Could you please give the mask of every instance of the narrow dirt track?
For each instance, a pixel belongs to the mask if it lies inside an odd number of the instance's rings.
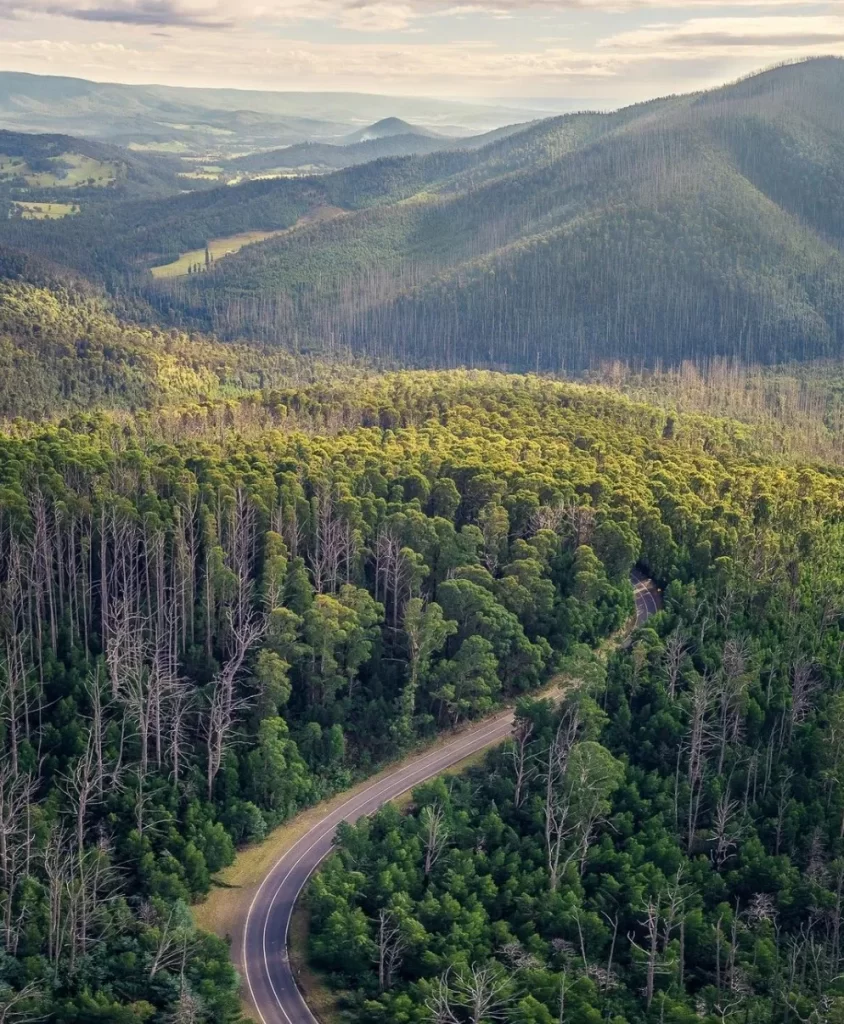
[[[288,933],[296,901],[311,875],[331,850],[336,829],[342,821],[352,822],[375,811],[384,804],[466,758],[503,740],[511,733],[514,712],[509,709],[473,730],[395,770],[354,795],[317,822],[284,854],[267,874],[249,906],[237,958],[245,979],[246,990],[257,1017],[264,1024],[317,1024],[298,987],[287,954]],[[636,604],[636,625],[640,626],[661,607],[660,595],[653,582],[637,572],[631,576]]]

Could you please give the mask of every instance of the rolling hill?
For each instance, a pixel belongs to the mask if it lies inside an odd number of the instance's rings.
[[[130,153],[117,147],[66,135],[38,134],[0,130],[0,199],[16,203],[18,207],[47,205],[54,200],[76,208],[80,202],[87,203],[105,198],[173,195],[183,190],[183,184],[178,177],[179,166],[175,161]]]
[[[285,92],[144,86],[92,82],[81,79],[0,71],[0,127],[18,131],[65,132],[146,151],[183,155],[235,154],[311,141],[340,142],[348,135],[384,118],[401,117],[433,130],[462,126],[461,133],[486,130],[537,116],[507,107],[414,98],[351,94]]]
[[[348,141],[342,145],[312,142],[288,147],[255,153],[226,162],[225,166],[230,172],[255,174],[307,168],[315,171],[336,170],[367,163],[386,158],[428,154],[453,149],[473,150],[482,148],[494,141],[524,130],[525,124],[517,124],[473,136],[450,138],[418,129],[410,131],[377,135],[357,141]],[[401,125],[406,124],[396,119],[389,119]]]
[[[415,136],[435,139],[443,137],[437,133],[412,124],[398,117],[389,117],[353,132],[341,141],[345,146],[397,137]]]
[[[157,202],[142,202],[52,225],[6,225],[15,245],[41,251],[139,296],[168,318],[230,338],[251,337],[293,347],[344,348],[418,364],[467,364],[536,369],[581,369],[612,358],[650,365],[725,357],[767,362],[839,355],[844,335],[844,61],[831,58],[776,69],[712,92],[668,98],[610,113],[573,114],[541,121],[469,147],[379,160],[318,177],[265,181]],[[153,283],[146,268],[237,232],[285,232],[218,261],[205,274]]]

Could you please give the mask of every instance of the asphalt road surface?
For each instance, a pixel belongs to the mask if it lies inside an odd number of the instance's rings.
[[[244,925],[239,959],[252,1005],[263,1024],[317,1024],[299,990],[287,955],[288,933],[296,901],[311,875],[331,851],[336,828],[341,821],[353,822],[374,812],[385,803],[440,773],[461,760],[506,738],[512,730],[513,710],[509,710],[477,726],[437,749],[421,756],[355,794],[312,827],[271,869],[253,898]],[[632,575],[636,605],[636,626],[640,625],[662,606],[660,596],[655,584],[639,573]]]
[[[631,579],[634,589],[634,595],[636,606],[636,627],[641,626],[652,615],[662,609],[662,597],[654,582],[635,570],[631,575]]]

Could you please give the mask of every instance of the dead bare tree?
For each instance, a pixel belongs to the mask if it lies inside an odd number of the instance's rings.
[[[174,921],[174,912],[171,910],[166,919],[159,918],[156,922],[158,926],[158,942],[150,962],[149,978],[153,979],[160,970],[171,970],[181,964],[187,952],[187,947],[192,945],[188,940],[184,929],[179,927]]]
[[[206,1019],[202,1001],[189,990],[187,986],[183,985],[174,1011],[170,1019],[173,1024],[198,1024]]]
[[[49,1014],[44,1014],[36,1009],[27,1007],[26,1003],[39,997],[40,991],[36,983],[31,983],[16,992],[4,986],[0,991],[0,1024],[31,1024],[48,1019]]]
[[[4,761],[0,766],[0,905],[3,922],[3,945],[8,953],[16,952],[22,921],[19,915],[15,915],[15,900],[19,887],[29,875],[34,842],[32,810],[38,786],[37,780],[30,774],[19,773],[10,761]]]
[[[558,1024],[565,1024],[566,1014],[566,999],[569,992],[576,982],[577,979],[573,979],[569,982],[567,968],[563,968],[560,985]]]
[[[188,725],[198,706],[198,695],[188,684],[186,680],[177,679],[168,695],[165,718],[166,724],[165,756],[170,765],[173,783],[178,786],[185,757],[185,748]]]
[[[78,957],[87,953],[92,944],[103,939],[114,924],[107,908],[120,897],[119,881],[110,861],[110,851],[106,840],[102,839],[96,845],[82,850],[74,850],[70,859],[70,873],[65,883],[67,934],[72,969]]]
[[[667,678],[666,687],[669,698],[673,700],[676,694],[681,668],[688,651],[687,641],[676,629],[666,640],[663,655],[663,662]]]
[[[68,798],[75,819],[75,845],[78,852],[84,851],[86,822],[89,809],[102,802],[106,786],[105,778],[100,772],[96,743],[93,731],[89,730],[84,751],[76,760],[73,766],[60,780],[60,787]],[[109,781],[113,786],[117,781],[113,776]]]
[[[795,662],[792,667],[792,699],[788,725],[788,744],[792,740],[794,728],[804,722],[812,709],[814,696],[820,687],[820,683],[814,676],[811,663],[801,659]]]
[[[690,691],[688,700],[689,712],[689,729],[684,748],[688,755],[687,770],[689,793],[687,820],[687,851],[691,851],[695,838],[708,756],[713,746],[710,717],[714,701],[714,688],[710,676],[701,676],[696,679]]]
[[[29,718],[27,669],[24,650],[27,642],[26,634],[20,632],[14,619],[9,625],[2,646],[4,655],[0,661],[0,718],[5,724],[12,769],[17,773],[20,744],[27,731]]]
[[[459,1019],[452,1005],[452,995],[449,983],[449,972],[447,971],[435,980],[425,1003],[429,1021],[433,1024],[459,1024]]]
[[[513,735],[509,750],[514,770],[514,806],[518,809],[524,801],[528,784],[537,774],[538,768],[528,753],[528,746],[534,731],[534,724],[530,719],[519,717],[514,724]]]
[[[716,866],[720,871],[747,832],[749,828],[740,815],[740,805],[738,801],[731,800],[727,791],[720,798],[716,806],[713,821],[712,828],[709,838],[714,844],[711,855]]]
[[[450,829],[446,820],[444,811],[439,804],[425,805],[420,815],[420,819],[423,829],[422,837],[425,854],[424,867],[424,874],[426,879],[447,847],[450,836]]]
[[[613,982],[613,965],[617,939],[619,923],[619,917],[617,913],[611,918],[604,912],[601,914],[612,928],[612,937],[608,957],[606,971],[606,980],[602,990],[606,992]]]
[[[501,970],[492,965],[482,966],[474,964],[469,968],[456,971],[452,985],[456,1000],[467,1009],[470,1023],[473,1024],[506,1019],[509,1000],[506,994],[510,980]]]
[[[408,551],[402,546],[400,537],[389,527],[379,531],[375,545],[375,598],[390,608],[390,620],[393,628],[397,629],[399,625],[400,613],[411,593],[411,586],[413,579],[413,567]]]
[[[336,593],[343,582],[349,582],[357,551],[356,538],[350,522],[338,514],[335,499],[327,485],[319,490],[314,500],[314,517],[315,523],[314,540],[310,556],[311,569],[315,588],[318,593]]]
[[[549,508],[543,513],[541,521],[547,524],[544,528],[551,528],[558,532],[567,530],[571,533],[575,546],[579,547],[590,543],[594,531],[596,519],[596,511],[592,506],[581,504],[572,499],[561,501],[558,505]]]
[[[213,681],[210,705],[205,724],[207,756],[207,792],[209,800],[213,797],[214,782],[222,763],[238,714],[250,704],[250,697],[237,697],[235,683],[248,653],[263,635],[267,627],[266,616],[253,615],[237,625],[231,618],[231,654]]]
[[[499,956],[511,970],[535,970],[544,966],[538,957],[528,951],[518,942],[509,942],[500,947]]]
[[[779,855],[785,820],[785,814],[791,798],[791,780],[794,775],[794,770],[787,766],[782,769],[780,774],[776,829],[775,830],[775,856]]]
[[[459,1024],[463,1020],[468,1020],[469,1024],[482,1024],[506,1019],[510,1001],[509,994],[510,979],[497,964],[482,966],[474,964],[468,968],[449,969],[437,979],[426,1003],[429,1019],[434,1024]]]
[[[746,639],[728,639],[724,645],[722,657],[722,669],[717,685],[719,712],[719,753],[716,774],[722,773],[728,744],[735,743],[739,740],[743,722],[742,710],[744,695],[747,689],[746,666],[748,654],[748,645]]]
[[[662,894],[652,898],[648,898],[644,901],[643,908],[645,916],[639,923],[645,932],[645,943],[637,943],[634,931],[627,934],[632,948],[644,959],[646,980],[645,991],[647,1006],[650,1007],[654,997],[655,987],[655,980],[658,974],[668,974],[674,971],[674,963],[670,956],[660,954],[660,936],[662,932],[664,920]]]
[[[566,781],[569,756],[578,734],[580,723],[578,705],[570,701],[561,717],[554,737],[549,747],[544,767],[545,792],[544,796],[545,836],[547,862],[550,891],[556,891],[561,873],[561,862],[564,843],[575,832],[576,824],[571,813],[571,793]]]
[[[379,989],[382,993],[392,988],[394,973],[399,966],[406,946],[400,923],[389,910],[382,908],[379,913],[378,946],[377,958],[379,977]]]
[[[47,881],[49,904],[49,914],[47,944],[48,958],[52,964],[57,965],[63,951],[65,942],[65,888],[68,880],[70,865],[67,856],[69,837],[60,827],[54,827],[50,833],[43,854],[43,866]]]

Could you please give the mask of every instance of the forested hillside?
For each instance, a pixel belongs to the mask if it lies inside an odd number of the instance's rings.
[[[623,624],[632,610],[629,568],[641,564],[689,607],[715,593],[739,616],[748,588],[763,601],[777,601],[816,570],[816,594],[834,593],[839,569],[829,554],[844,502],[839,476],[763,461],[749,430],[715,420],[676,418],[595,389],[478,373],[400,373],[318,383],[184,405],[176,392],[167,416],[76,412],[51,427],[17,420],[0,440],[0,690],[2,705],[0,896],[6,953],[0,965],[0,1005],[65,1021],[235,1021],[237,983],[221,943],[194,932],[187,909],[243,841],[259,839],[276,823],[437,729],[483,715],[504,698],[527,693],[558,672],[588,669],[588,649]],[[828,610],[820,623],[809,714],[793,728],[793,743],[826,700],[840,620]],[[643,698],[661,640],[649,633],[634,650]],[[716,644],[721,628],[714,604],[691,629]],[[776,673],[770,691],[789,705]],[[830,789],[830,815],[838,806],[838,790]],[[781,757],[792,756],[788,730]]]
[[[471,775],[426,786],[403,815],[394,809],[350,830],[310,890],[312,960],[331,977],[348,1024],[837,1024],[844,1019],[841,930],[844,889],[844,478],[841,352],[844,323],[844,62],[831,59],[777,69],[718,91],[533,123],[472,145],[346,167],[334,173],[130,200],[117,185],[85,184],[113,196],[53,220],[0,219],[0,1021],[76,1024],[241,1024],[239,985],[225,942],[196,930],[190,911],[238,849],[401,754],[512,702],[519,705],[515,738]],[[31,190],[62,173],[72,139],[5,136],[14,188]],[[634,570],[664,587],[665,608],[632,633]],[[589,386],[455,365],[550,369],[595,367]],[[82,117],[125,94],[83,83],[70,99]],[[126,183],[133,173],[99,145],[77,152]],[[544,684],[569,688],[561,707],[535,700]],[[183,256],[184,277],[150,274]],[[175,97],[142,88],[144,110]],[[786,367],[742,368],[737,361],[791,361]]]
[[[346,349],[423,364],[574,370],[617,356],[645,364],[730,357],[752,362],[828,357],[841,352],[844,267],[842,260],[844,174],[844,61],[831,58],[783,67],[713,92],[654,101],[610,114],[574,114],[502,133],[479,149],[446,147],[437,153],[379,160],[315,177],[261,181],[158,202],[128,203],[54,223],[2,223],[0,235],[18,248],[39,252],[107,283],[116,296],[141,296],[174,322],[233,338],[247,336],[283,346]],[[189,279],[152,283],[147,269],[238,232],[279,230],[299,224],[297,231],[244,249]],[[325,209],[346,213],[327,222],[306,223]]]
[[[0,418],[48,419],[75,412],[97,409],[134,411],[208,407],[219,400],[307,381],[328,371],[316,362],[295,357],[282,349],[213,342],[203,336],[155,326],[140,326],[117,319],[105,296],[79,279],[52,266],[0,248]],[[331,372],[339,379],[355,372],[353,364],[335,365]]]
[[[304,329],[314,338],[336,337],[371,354],[394,352],[418,361],[574,369],[612,355],[647,363],[727,355],[748,361],[827,356],[840,351],[843,284],[840,219],[842,128],[840,97],[844,64],[830,60],[772,72],[765,88],[686,98],[613,116],[568,118],[544,123],[482,153],[489,159],[433,183],[411,203],[390,204],[243,255],[187,288],[178,301],[223,332],[281,338]]]

